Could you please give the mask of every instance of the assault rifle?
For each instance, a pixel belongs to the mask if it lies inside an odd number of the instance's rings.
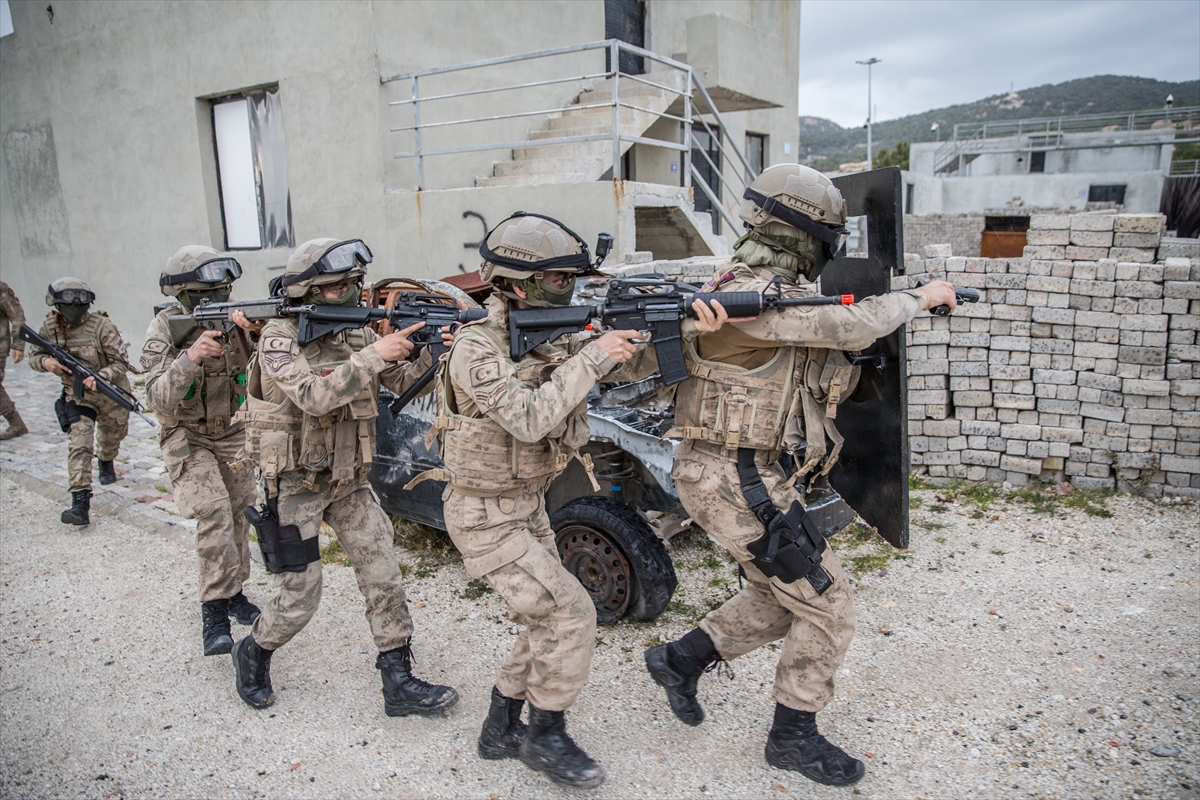
[[[435,360],[445,351],[440,334],[441,326],[451,326],[487,317],[485,309],[458,309],[452,299],[441,295],[406,291],[398,294],[393,305],[388,308],[310,304],[293,304],[288,298],[276,297],[264,300],[217,302],[202,302],[188,315],[179,315],[168,318],[168,324],[173,341],[178,348],[197,327],[222,330],[224,335],[240,330],[233,321],[233,312],[240,311],[252,322],[296,316],[298,322],[298,344],[305,345],[324,335],[363,327],[375,321],[386,320],[398,331],[422,321],[424,327],[408,337],[418,347],[430,345]]]
[[[22,324],[18,330],[18,338],[43,350],[55,359],[73,375],[73,394],[75,398],[82,399],[84,395],[84,381],[88,378],[94,378],[96,390],[123,408],[135,414],[153,428],[155,423],[143,415],[145,409],[133,394],[101,377],[96,370],[69,352],[65,346],[50,341],[41,336],[27,325]]]
[[[976,303],[981,299],[978,291],[974,289],[955,285],[954,289],[956,296],[956,303],[960,304],[967,303]],[[948,316],[951,312],[949,305],[943,304],[930,309],[931,314],[939,316]],[[920,281],[916,285],[917,289],[923,286],[928,282]]]
[[[233,312],[240,311],[251,321],[262,321],[283,316],[284,298],[276,298],[265,300],[217,302],[203,301],[188,315],[174,315],[167,319],[169,334],[174,348],[181,349],[196,329],[217,330],[221,332],[216,341],[229,344],[241,355],[243,362],[248,362],[253,351],[245,332],[233,321]]]
[[[703,300],[711,309],[713,300],[720,302],[730,318],[756,317],[768,310],[790,307],[853,304],[854,295],[818,296],[791,298],[782,296],[780,280],[776,278],[766,292],[696,292],[693,286],[668,280],[656,273],[609,280],[607,297],[602,304],[509,310],[511,356],[516,361],[536,347],[564,335],[588,329],[593,319],[598,319],[604,328],[649,331],[651,343],[655,346],[663,382],[669,386],[688,379],[682,347],[681,324],[684,316],[695,318],[692,302],[696,299]]]

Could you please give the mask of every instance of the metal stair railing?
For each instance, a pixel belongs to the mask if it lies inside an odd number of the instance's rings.
[[[396,159],[416,158],[419,191],[426,188],[426,159],[472,152],[558,145],[598,141],[612,141],[613,180],[621,180],[622,145],[626,143],[647,145],[687,153],[695,144],[723,186],[728,181],[700,146],[692,127],[699,123],[717,143],[720,153],[732,164],[725,147],[730,147],[752,180],[756,175],[742,152],[729,136],[729,130],[707,91],[689,65],[615,39],[481,60],[467,63],[381,77],[381,83],[408,81],[411,88],[410,97],[388,102],[391,107],[412,106],[412,124],[390,127],[392,133],[413,132],[414,149],[394,152]],[[611,100],[581,105],[461,118],[436,122],[422,122],[422,107],[439,101],[562,84],[578,83],[607,78],[611,87]],[[510,141],[487,141],[456,147],[427,147],[425,140],[427,131],[467,124],[530,117],[561,115],[565,110],[591,110],[608,107],[612,109],[610,130],[606,132]],[[498,66],[559,56],[586,51],[607,51],[609,66],[606,70],[567,76],[424,96],[420,95],[421,79],[437,75],[487,69]],[[623,133],[620,116],[622,107],[681,123],[681,142],[676,142]],[[630,80],[674,94],[683,100],[683,116],[656,111],[621,99],[621,84]],[[640,75],[622,74],[619,69],[620,54],[625,52],[650,60],[684,75],[681,88]],[[690,187],[696,177],[702,190],[727,221],[736,228],[735,220],[689,158],[689,168],[682,171],[683,186]],[[692,95],[696,91],[703,99],[703,108],[698,109]],[[713,124],[705,119],[710,114]]]

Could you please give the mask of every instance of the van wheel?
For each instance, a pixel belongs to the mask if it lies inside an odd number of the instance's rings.
[[[677,585],[677,579],[673,565],[665,547],[642,517],[626,503],[607,497],[589,496],[574,500],[555,511],[550,517],[560,558],[566,569],[577,578],[591,596],[596,607],[598,624],[611,624],[626,615],[637,621],[652,621],[665,610]]]

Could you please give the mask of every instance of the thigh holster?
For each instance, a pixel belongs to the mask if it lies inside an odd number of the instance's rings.
[[[257,533],[258,542],[266,570],[274,575],[284,572],[304,572],[308,564],[320,560],[319,537],[315,536],[306,540],[302,539],[299,526],[281,524],[278,516],[277,499],[270,497],[268,492],[265,503],[261,507],[247,506],[244,514]]]
[[[95,421],[97,417],[96,409],[76,403],[73,399],[68,398],[65,387],[55,403],[55,413],[61,429],[65,433],[69,432],[72,425],[85,417]]]
[[[821,566],[822,554],[826,546],[824,538],[799,501],[794,501],[786,512],[780,512],[773,503],[754,462],[755,450],[741,447],[738,451],[738,471],[741,491],[752,511],[765,530],[764,535],[748,544],[754,565],[769,578],[776,578],[785,583],[792,583],[800,579],[807,579],[819,595],[823,594],[831,584],[829,576]]]

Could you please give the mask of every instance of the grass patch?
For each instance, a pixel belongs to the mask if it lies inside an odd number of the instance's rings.
[[[494,593],[494,591],[484,580],[475,578],[469,581],[466,587],[460,594],[460,598],[467,600],[477,600],[485,595]]]
[[[331,537],[329,543],[325,547],[321,548],[320,555],[322,564],[335,564],[343,566],[351,566],[351,562],[348,556],[344,550],[340,541],[335,537]]]
[[[935,541],[940,544],[944,544],[948,541],[946,537],[944,536],[937,536],[936,538],[935,536]]]
[[[828,539],[831,547],[835,549],[851,549],[876,542],[877,537],[875,531],[860,521],[855,521]]]
[[[910,508],[914,509],[922,507],[924,501],[923,498],[916,496],[910,496],[909,504]]]
[[[1006,551],[999,549],[993,549],[989,551],[993,555],[1002,557],[1006,555]]]
[[[930,531],[935,531],[942,530],[948,527],[948,524],[930,521],[920,521],[916,523],[918,527]]]
[[[172,492],[172,488],[170,486],[160,483],[155,485],[155,489],[159,492],[163,494],[168,494]]]
[[[909,486],[910,490],[924,490],[936,488],[931,483],[926,480],[922,475],[910,474],[909,479]]]
[[[904,551],[898,550],[885,542],[880,541],[876,545],[874,551],[854,555],[849,559],[850,570],[856,578],[860,578],[869,573],[878,571],[887,567],[895,560],[906,560],[910,558],[910,554]]]
[[[430,560],[437,566],[450,562],[461,561],[461,556],[454,546],[447,533],[431,527],[397,517],[392,517],[394,535],[393,540],[396,545],[421,554],[421,561]]]
[[[1064,498],[1063,502],[1066,506],[1084,511],[1087,515],[1102,518],[1110,518],[1114,515],[1107,507],[1107,502],[1113,493],[1097,490],[1084,490],[1076,489],[1072,494]]]
[[[655,634],[642,642],[642,644],[646,649],[663,644],[664,644],[664,641],[659,634]]]
[[[722,561],[714,555],[710,553],[703,558],[700,563],[706,568],[714,570],[722,568]]]

